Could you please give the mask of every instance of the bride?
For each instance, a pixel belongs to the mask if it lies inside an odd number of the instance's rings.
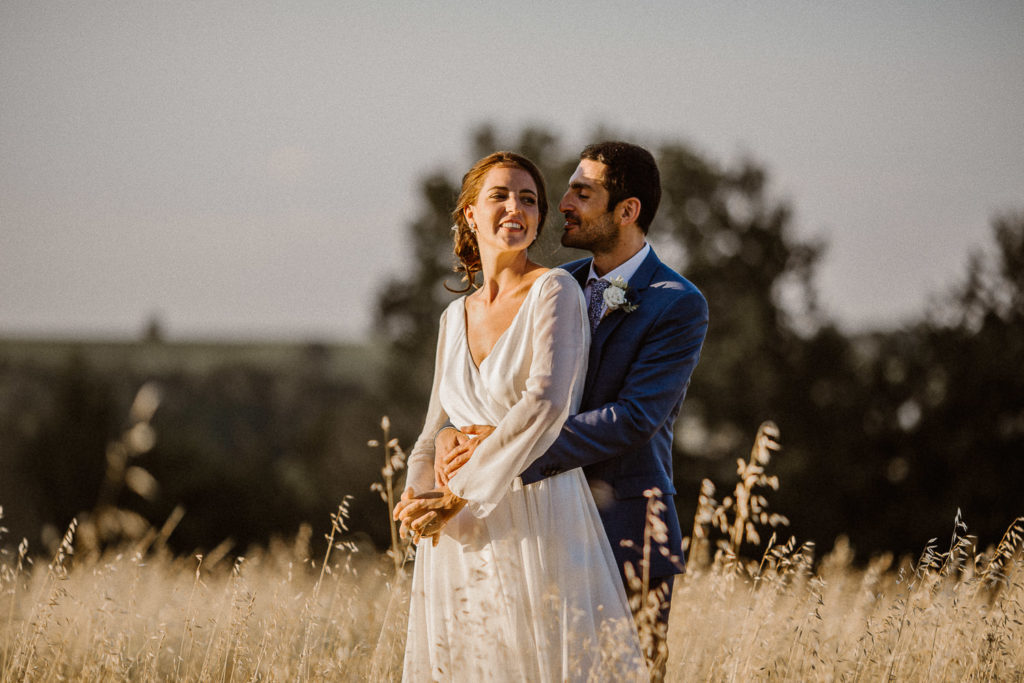
[[[454,214],[455,251],[470,292],[477,273],[482,273],[483,286],[452,302],[441,316],[433,387],[424,428],[409,457],[408,487],[394,513],[407,529],[432,541],[419,543],[414,571],[403,681],[457,680],[646,680],[647,674],[625,593],[599,516],[582,471],[578,468],[524,487],[517,475],[550,446],[566,418],[577,410],[583,389],[589,341],[586,306],[577,282],[562,269],[545,269],[526,256],[546,217],[547,201],[542,176],[531,161],[513,152],[496,152],[478,161],[466,174]],[[469,460],[444,482],[435,480],[434,435],[445,425],[496,425]]]

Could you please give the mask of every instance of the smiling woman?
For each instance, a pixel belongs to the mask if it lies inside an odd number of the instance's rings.
[[[511,247],[521,246],[523,236],[533,236],[527,244],[536,238],[538,227],[537,191],[535,182],[526,170],[510,167],[494,167],[484,178],[483,188],[475,202],[466,207],[464,211],[470,226],[477,231],[477,241],[495,239],[494,248]]]
[[[526,250],[535,240],[539,231],[539,211],[537,205],[538,186],[529,173],[521,168],[499,166],[491,169],[484,178],[482,190],[476,201],[464,209],[464,214],[477,239],[484,281],[482,287],[465,299],[465,311],[468,343],[473,360],[478,365],[488,356],[498,339],[511,324],[536,280],[547,270],[528,260]]]
[[[514,152],[499,151],[482,158],[464,175],[460,194],[452,214],[454,237],[454,254],[460,260],[455,270],[462,273],[466,284],[465,288],[451,291],[462,293],[470,291],[474,287],[476,274],[481,270],[480,253],[475,223],[471,226],[471,206],[480,201],[490,172],[494,169],[517,170],[528,175],[532,183],[532,188],[525,185],[523,177],[517,180],[521,190],[533,197],[537,215],[537,232],[534,238],[539,235],[548,211],[546,188],[542,174],[532,161]],[[492,191],[507,196],[510,189],[494,187]],[[501,201],[495,198],[493,202]]]

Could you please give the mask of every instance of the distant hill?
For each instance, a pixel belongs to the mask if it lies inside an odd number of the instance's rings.
[[[176,371],[192,374],[204,374],[220,368],[241,365],[259,367],[276,372],[297,368],[317,367],[324,379],[373,386],[377,384],[385,361],[384,345],[369,343],[344,343],[257,341],[242,342],[205,340],[181,341],[137,340],[71,339],[20,337],[0,337],[0,364],[52,370],[64,367],[74,357],[100,372],[129,372],[134,375],[159,374]]]

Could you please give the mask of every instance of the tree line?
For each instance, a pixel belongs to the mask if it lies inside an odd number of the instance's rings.
[[[863,555],[884,551],[915,552],[931,538],[949,533],[959,508],[971,531],[992,544],[1024,509],[1018,491],[1024,472],[1024,210],[993,217],[991,249],[971,255],[959,284],[920,316],[893,329],[848,333],[818,307],[814,280],[827,244],[795,234],[792,206],[769,193],[767,171],[752,158],[722,165],[678,140],[652,146],[662,173],[663,200],[648,237],[663,260],[696,284],[709,301],[710,322],[705,345],[677,426],[674,457],[680,519],[692,518],[703,478],[723,489],[735,480],[736,459],[746,456],[759,423],[772,419],[781,429],[783,450],[772,465],[782,484],[772,498],[772,509],[788,516],[795,536],[827,545],[844,534]],[[449,300],[442,283],[453,283],[449,213],[461,181],[457,175],[438,171],[422,180],[420,217],[408,230],[415,257],[413,271],[388,282],[380,298],[378,329],[391,343],[392,359],[387,395],[408,440],[414,438],[429,390],[438,315]],[[578,158],[548,130],[529,128],[506,140],[485,126],[473,134],[473,159],[499,148],[515,149],[539,163],[556,202]],[[558,246],[561,216],[554,210],[532,256],[549,266],[584,255]]]
[[[827,244],[795,234],[791,204],[772,195],[765,168],[752,158],[721,164],[680,141],[651,145],[662,171],[663,201],[649,238],[663,260],[696,284],[709,299],[710,321],[706,343],[675,432],[675,471],[681,520],[692,519],[702,480],[710,479],[724,496],[735,480],[736,460],[747,455],[759,424],[770,419],[780,427],[782,450],[770,464],[782,485],[771,497],[771,509],[788,517],[796,539],[827,546],[845,534],[862,557],[882,551],[918,552],[929,539],[950,533],[958,510],[982,543],[995,543],[1012,520],[1024,513],[1018,491],[1024,467],[1024,210],[993,216],[990,245],[968,258],[961,279],[926,311],[896,328],[848,333],[818,307],[814,280]],[[454,296],[443,285],[455,285],[449,216],[461,179],[458,172],[438,171],[424,177],[418,190],[421,209],[406,231],[414,268],[381,284],[373,345],[387,348],[382,370],[345,375],[323,369],[337,347],[298,348],[294,362],[268,365],[255,357],[155,371],[127,365],[99,365],[76,353],[60,365],[31,363],[0,354],[0,499],[9,540],[25,535],[37,549],[62,531],[72,517],[99,519],[98,511],[110,503],[158,527],[183,510],[169,542],[179,552],[209,549],[229,539],[236,550],[294,533],[305,522],[324,530],[343,495],[353,495],[349,527],[384,548],[388,543],[385,506],[369,486],[380,478],[379,450],[368,447],[386,413],[402,446],[410,447],[422,424],[432,376],[438,316]],[[578,159],[551,131],[529,127],[507,139],[485,126],[474,132],[465,165],[497,148],[514,149],[538,162],[555,203]],[[139,386],[159,386],[160,404],[149,420],[156,439],[119,469],[111,449],[125,433]],[[553,266],[584,255],[559,246],[560,215],[553,209],[532,257]],[[152,477],[156,488],[108,480],[132,467]],[[363,361],[335,356],[332,362],[357,366]]]

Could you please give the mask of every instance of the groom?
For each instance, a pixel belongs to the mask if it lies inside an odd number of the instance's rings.
[[[593,257],[562,266],[577,278],[588,302],[592,336],[586,382],[579,413],[568,419],[555,443],[520,476],[524,485],[578,467],[583,466],[635,613],[637,605],[662,604],[655,614],[655,641],[646,651],[654,679],[663,678],[667,651],[664,645],[673,578],[682,569],[680,524],[675,510],[672,459],[673,428],[704,340],[708,318],[706,301],[694,285],[663,264],[645,239],[661,198],[659,170],[649,151],[625,142],[604,142],[585,147],[558,208],[565,217],[562,245],[592,251]],[[650,511],[657,512],[649,536],[647,595],[636,581],[628,581],[627,564],[639,575],[643,574],[645,534]],[[467,438],[452,427],[437,436],[440,461]],[[661,498],[648,499],[656,488]]]

